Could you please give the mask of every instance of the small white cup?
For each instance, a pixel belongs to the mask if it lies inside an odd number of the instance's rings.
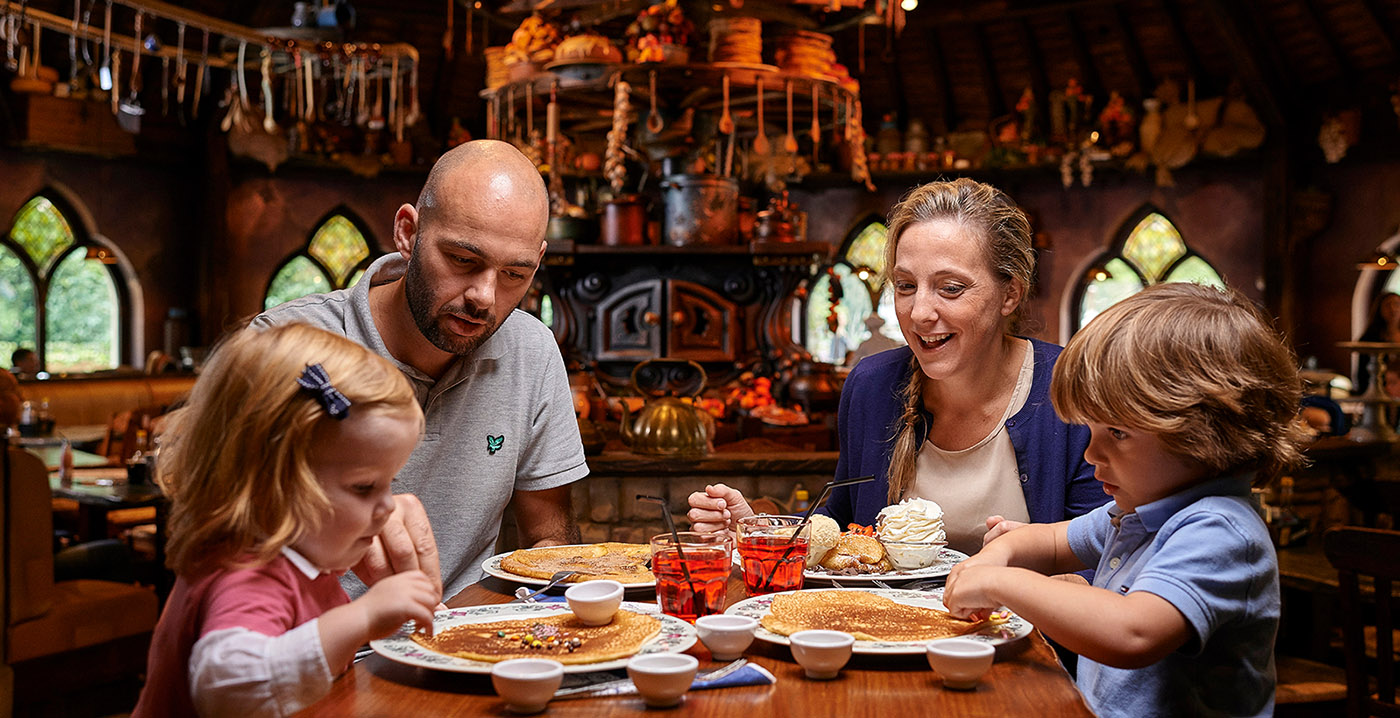
[[[627,672],[647,705],[651,707],[663,708],[678,705],[691,685],[698,670],[698,660],[692,656],[680,653],[655,653],[635,656],[627,663]]]
[[[594,626],[605,625],[611,622],[622,601],[624,588],[621,583],[611,580],[591,580],[574,585],[566,590],[565,597],[570,609],[585,625]]]
[[[695,623],[698,637],[711,652],[713,659],[719,661],[729,661],[739,658],[753,641],[758,623],[755,619],[743,616],[718,614],[699,617]]]
[[[518,714],[531,714],[543,711],[562,682],[563,666],[557,661],[546,659],[522,658],[502,661],[492,667],[492,684],[497,693],[504,701],[508,710]]]
[[[950,689],[967,690],[974,689],[979,679],[991,666],[994,660],[995,649],[992,644],[964,638],[948,638],[933,641],[927,644],[927,658],[931,668],[942,676],[945,687]]]
[[[820,680],[834,679],[852,655],[854,637],[847,632],[821,629],[809,629],[794,633],[790,636],[791,650],[796,662],[803,667],[808,678]]]

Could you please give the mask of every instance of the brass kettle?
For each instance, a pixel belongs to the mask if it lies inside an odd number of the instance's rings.
[[[703,388],[706,378],[703,368],[693,361],[670,359],[653,359],[641,363],[632,372],[632,384],[643,395],[651,397],[634,421],[624,402],[620,433],[625,444],[636,453],[665,456],[692,456],[708,454],[711,426],[694,406],[683,401],[680,397],[697,395]]]

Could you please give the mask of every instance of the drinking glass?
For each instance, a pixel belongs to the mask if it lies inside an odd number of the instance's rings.
[[[721,533],[687,532],[678,532],[675,538],[669,533],[654,536],[650,541],[652,560],[652,571],[656,579],[657,600],[662,612],[692,623],[700,616],[723,613],[731,565],[732,545],[728,536]]]
[[[743,566],[745,588],[748,595],[752,596],[801,588],[806,561],[810,532],[809,524],[804,527],[802,517],[785,515],[759,515],[739,519],[737,531],[737,546]]]

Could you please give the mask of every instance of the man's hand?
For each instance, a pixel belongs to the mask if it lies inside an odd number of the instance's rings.
[[[722,484],[707,485],[704,492],[694,492],[687,498],[691,508],[686,516],[692,521],[692,531],[708,533],[730,530],[738,519],[755,515],[740,491]]]
[[[375,539],[363,559],[352,568],[354,572],[367,586],[372,586],[389,576],[415,570],[421,571],[432,583],[435,593],[434,603],[442,600],[442,579],[439,564],[439,556],[432,528],[420,501],[412,494],[395,494],[395,507],[380,534]]]

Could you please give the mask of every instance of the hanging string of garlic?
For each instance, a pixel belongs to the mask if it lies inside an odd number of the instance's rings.
[[[630,85],[619,78],[615,85],[615,94],[611,128],[607,135],[607,145],[605,154],[604,173],[616,195],[622,193],[626,178],[626,172],[624,152],[628,129],[629,117],[631,112],[630,95]]]
[[[847,139],[850,148],[852,164],[851,175],[853,180],[864,184],[868,191],[875,191],[875,187],[872,181],[868,166],[868,162],[865,150],[865,141],[866,135],[863,123],[863,110],[861,100],[855,100],[853,122],[848,122],[848,132]]]

